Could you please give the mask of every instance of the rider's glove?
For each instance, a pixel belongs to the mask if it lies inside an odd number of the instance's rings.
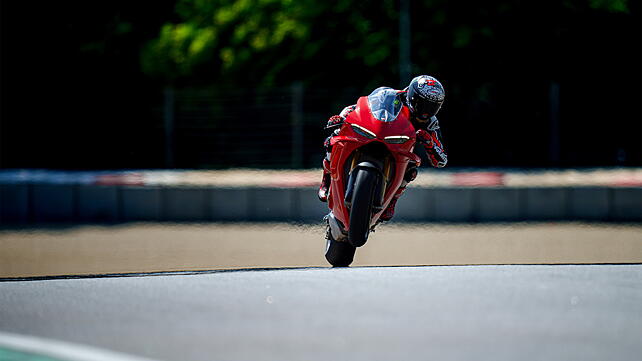
[[[421,129],[416,132],[417,140],[422,143],[427,153],[429,159],[433,167],[442,168],[447,164],[447,156],[443,149],[443,147],[435,131],[429,131]]]
[[[346,107],[341,111],[339,115],[335,115],[329,118],[328,123],[327,121],[326,129],[331,128],[342,125],[345,120],[350,113],[355,110],[356,106],[357,105],[353,105]]]
[[[335,115],[331,117],[330,117],[327,123],[326,128],[331,128],[342,125],[344,121],[344,117],[343,119],[340,115]]]

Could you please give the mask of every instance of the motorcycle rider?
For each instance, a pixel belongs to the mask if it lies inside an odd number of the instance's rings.
[[[426,75],[421,75],[414,78],[404,90],[397,90],[397,97],[410,111],[412,125],[416,130],[417,141],[422,144],[433,167],[442,168],[447,164],[447,157],[441,139],[440,125],[436,116],[442,105],[445,97],[445,92],[443,86],[436,78]],[[324,145],[326,152],[326,156],[323,161],[323,177],[318,193],[319,199],[323,202],[327,201],[330,182],[330,172],[331,138],[339,133],[339,128],[350,113],[355,110],[356,105],[352,105],[343,109],[340,113],[329,118],[325,129],[338,128],[325,140]],[[380,221],[388,221],[393,217],[396,203],[405,190],[408,183],[415,179],[417,174],[417,164],[411,163],[402,184],[385,210],[380,217]]]

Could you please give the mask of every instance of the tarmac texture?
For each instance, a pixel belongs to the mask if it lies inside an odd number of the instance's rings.
[[[224,271],[191,275],[18,281],[0,282],[0,331],[50,338],[160,360],[202,361],[209,360],[241,361],[296,360],[322,361],[333,360],[373,361],[406,360],[637,360],[642,352],[642,265],[514,265],[501,266],[361,267],[343,269],[313,268],[249,271]]]

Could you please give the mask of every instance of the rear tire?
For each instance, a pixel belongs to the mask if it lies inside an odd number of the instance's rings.
[[[373,196],[378,177],[377,171],[370,168],[359,168],[356,176],[354,186],[353,195],[350,212],[350,224],[348,232],[348,241],[355,247],[362,247],[367,241],[370,229],[370,224],[372,213]]]
[[[325,255],[326,259],[332,266],[337,267],[348,267],[353,261],[356,248],[347,242],[339,242],[332,239],[328,237],[326,245],[326,251]]]

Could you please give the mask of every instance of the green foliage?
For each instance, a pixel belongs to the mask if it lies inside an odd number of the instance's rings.
[[[367,86],[382,82],[394,86],[398,78],[398,42],[399,26],[398,1],[352,0],[319,1],[315,0],[177,0],[175,8],[179,21],[164,24],[157,37],[144,46],[141,56],[143,72],[166,82],[181,82],[236,83],[246,81],[266,86],[300,80],[316,83],[325,81],[328,74],[340,69],[347,74],[364,73],[359,83]],[[472,49],[498,46],[499,42],[526,44],[531,41],[554,42],[560,33],[568,34],[567,25],[551,23],[543,27],[539,19],[563,14],[569,19],[589,9],[610,13],[629,13],[628,0],[565,0],[561,2],[525,2],[518,0],[499,0],[477,5],[466,2],[439,0],[425,0],[411,4],[413,73],[434,72],[451,66],[446,63]],[[539,40],[530,37],[535,33]],[[537,33],[532,30],[541,27]]]
[[[238,77],[245,70],[255,73],[254,80],[264,84],[274,83],[280,77],[289,77],[306,69],[302,68],[294,70],[289,68],[293,63],[304,64],[325,53],[340,51],[348,60],[358,62],[369,67],[383,63],[394,53],[396,41],[389,28],[396,29],[395,1],[391,0],[381,2],[367,1],[359,6],[355,0],[344,0],[333,2],[319,2],[315,0],[179,0],[175,9],[182,22],[163,25],[158,37],[147,44],[142,53],[141,59],[143,71],[149,75],[172,81],[190,76],[196,72],[203,71],[218,77]],[[371,20],[362,10],[377,10],[376,20],[386,20],[381,23]]]
[[[173,80],[182,76],[188,76],[201,66],[207,64],[218,66],[224,72],[232,70],[248,62],[255,56],[287,41],[304,39],[309,34],[309,26],[305,19],[312,14],[302,12],[305,8],[301,2],[269,0],[208,1],[200,0],[180,0],[177,4],[176,9],[183,22],[176,24],[165,24],[161,30],[159,37],[148,44],[142,53],[142,64],[144,72]]]
[[[142,55],[142,65],[144,72],[153,75],[162,75],[173,81],[176,77],[190,75],[198,64],[211,60],[211,55],[209,50],[216,45],[216,30],[212,27],[199,27],[192,22],[177,24],[166,24],[162,27],[159,37],[148,44],[145,48]]]
[[[628,13],[629,11],[628,4],[628,0],[589,0],[589,6],[592,8],[616,13],[620,12],[621,13]]]
[[[458,48],[463,48],[469,45],[471,41],[472,34],[473,32],[471,28],[466,26],[456,28],[454,34],[453,47]]]

